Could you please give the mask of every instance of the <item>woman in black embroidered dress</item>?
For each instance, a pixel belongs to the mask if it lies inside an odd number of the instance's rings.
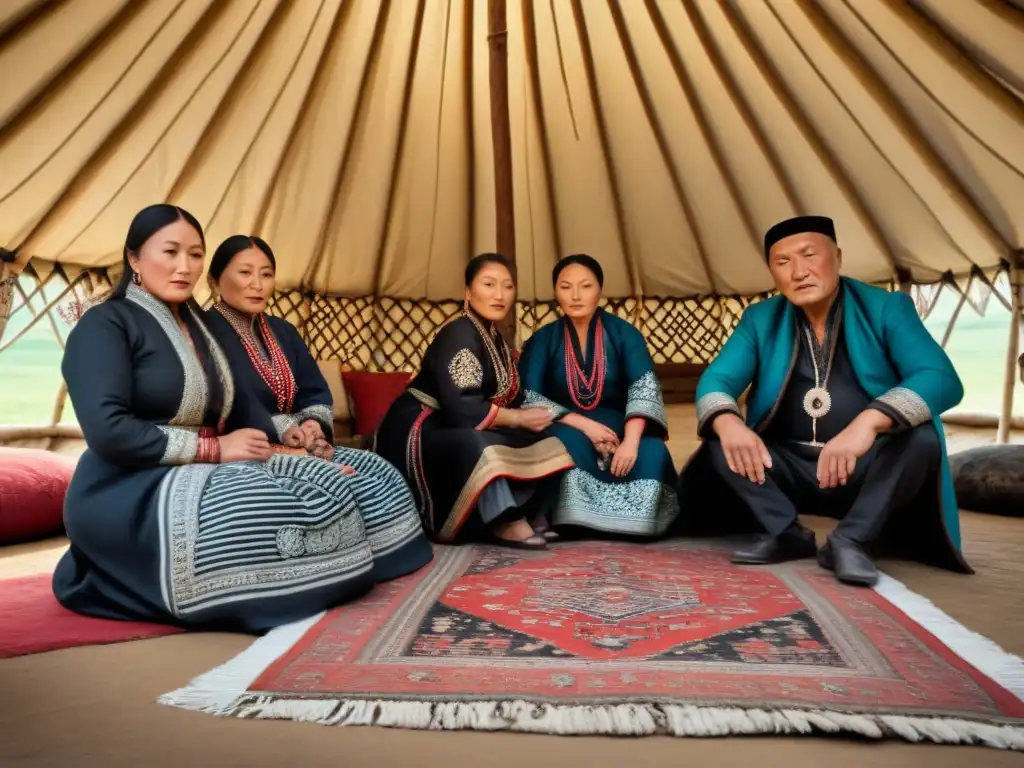
[[[272,415],[277,442],[333,461],[342,467],[360,509],[374,557],[374,579],[380,582],[416,571],[432,559],[432,549],[423,532],[415,504],[406,481],[388,462],[371,452],[332,446],[333,408],[331,392],[319,368],[295,327],[285,320],[264,313],[276,286],[276,259],[270,246],[259,237],[236,235],[225,240],[214,253],[207,276],[220,300],[205,314],[209,328],[223,348],[238,386],[244,389]]]
[[[372,586],[373,554],[351,489],[336,465],[310,456],[272,455],[270,415],[235,385],[224,354],[202,320],[191,294],[202,272],[205,246],[199,223],[183,209],[164,204],[144,208],[131,223],[124,250],[124,277],[109,300],[84,312],[68,339],[61,369],[87,444],[65,498],[64,518],[71,546],[57,565],[52,590],[63,607],[100,618],[165,622],[194,627],[213,626],[258,631],[306,617],[361,594]]]
[[[441,329],[426,350],[421,368],[403,395],[391,406],[376,435],[376,450],[400,470],[412,486],[426,528],[437,541],[452,542],[463,531],[474,509],[493,540],[504,545],[533,549],[545,549],[544,521],[535,529],[528,520],[543,521],[557,494],[557,475],[574,465],[561,442],[545,433],[553,418],[554,404],[541,400],[527,406],[516,368],[516,354],[494,327],[514,310],[515,292],[514,265],[498,254],[485,254],[475,257],[465,269],[466,305],[464,313]]]

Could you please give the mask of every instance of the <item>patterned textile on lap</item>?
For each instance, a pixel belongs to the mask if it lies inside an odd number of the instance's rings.
[[[280,441],[286,431],[311,420],[319,424],[328,443],[333,442],[333,401],[329,385],[295,328],[285,320],[265,315],[249,316],[220,301],[206,314],[213,332],[225,350],[233,375],[258,403],[270,413]],[[346,477],[345,482],[352,492],[374,554],[373,581],[384,580],[408,573],[428,563],[432,555],[429,543],[423,533],[415,503],[406,482],[392,466],[374,454],[354,448],[335,447],[328,459],[338,467],[353,467],[356,471]],[[275,452],[306,456],[306,450],[275,446]]]

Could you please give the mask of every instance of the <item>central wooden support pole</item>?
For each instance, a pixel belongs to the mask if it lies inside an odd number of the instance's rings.
[[[508,78],[507,14],[505,0],[488,0],[488,26],[490,105],[492,139],[494,162],[496,229],[497,251],[514,262],[516,258],[511,139]],[[515,313],[513,309],[501,331],[511,342],[515,334]]]

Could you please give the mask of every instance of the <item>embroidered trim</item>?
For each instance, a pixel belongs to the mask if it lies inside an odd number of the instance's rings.
[[[557,420],[566,415],[570,411],[552,400],[533,390],[525,390],[522,408],[535,408],[539,407],[547,409],[551,413],[553,418]]]
[[[463,348],[454,355],[448,366],[448,373],[453,383],[461,390],[475,389],[482,387],[483,377],[483,371],[481,362],[469,349]]]
[[[640,417],[656,423],[668,431],[668,424],[660,382],[656,375],[653,371],[648,371],[629,386],[627,393],[627,400],[625,416],[626,420],[635,417]]]
[[[283,443],[285,432],[292,427],[296,427],[299,423],[294,415],[288,414],[279,414],[271,417],[271,421],[277,434],[278,441]]]
[[[187,428],[177,427],[158,426],[156,427],[168,437],[167,444],[163,455],[160,460],[160,465],[178,465],[189,464],[195,461],[198,451],[200,439],[198,433]]]
[[[150,313],[156,320],[171,342],[182,366],[184,375],[182,398],[175,416],[168,421],[168,426],[200,426],[203,422],[209,397],[208,384],[197,356],[191,349],[171,311],[166,305],[141,288],[130,283],[125,294],[126,298]]]
[[[423,424],[435,410],[425,405],[410,429],[406,444],[406,477],[410,480],[411,489],[419,500],[417,507],[424,530],[433,536],[434,532],[434,525],[433,512],[434,506],[423,462],[421,436]]]
[[[331,406],[322,404],[315,404],[309,406],[294,414],[295,422],[300,425],[308,420],[313,420],[317,422],[324,428],[325,432],[332,430],[334,421],[333,414],[333,410]]]
[[[214,364],[223,392],[224,404],[221,408],[219,429],[223,429],[222,425],[226,422],[232,410],[234,402],[234,382],[231,372],[229,363],[225,354],[216,339],[198,316],[196,322],[202,333],[213,358]]]
[[[435,398],[417,388],[409,387],[406,391],[411,395],[422,405],[430,409],[435,411],[440,409],[439,401]]]
[[[189,344],[169,307],[138,286],[130,283],[124,297],[151,314],[169,339],[182,367],[184,378],[181,400],[175,414],[162,429],[168,434],[169,440],[162,463],[182,464],[177,458],[186,455],[189,449],[182,447],[181,440],[195,440],[198,446],[198,435],[191,438],[172,438],[169,429],[174,427],[193,428],[203,425],[209,400],[209,384],[199,359]],[[198,317],[193,317],[210,351],[223,391],[223,404],[219,418],[219,428],[225,423],[232,410],[234,398],[234,383],[226,357],[216,340]],[[176,447],[172,447],[172,440],[177,440]],[[196,451],[192,450],[193,462]]]
[[[516,397],[521,389],[517,366],[518,354],[495,329],[493,323],[486,327],[470,310],[462,314],[473,326],[479,334],[494,371],[496,382],[495,394],[489,398],[499,407],[507,407]]]
[[[697,434],[702,433],[710,418],[720,413],[728,411],[740,416],[740,411],[737,401],[729,395],[723,392],[710,392],[699,398],[696,403],[696,410],[698,421]]]
[[[650,536],[662,535],[679,514],[678,496],[674,489],[658,480],[649,478],[610,483],[605,482],[579,468],[567,471],[561,480],[559,503],[552,522],[557,525],[576,525],[611,533]]]
[[[171,614],[182,619],[206,611],[230,613],[228,606],[250,600],[299,594],[334,584],[366,578],[373,566],[372,552],[364,534],[362,519],[346,480],[333,464],[304,456],[275,455],[266,463],[241,462],[219,466],[198,464],[170,469],[160,483],[158,495],[161,589],[164,602]],[[343,535],[334,551],[320,555],[283,559],[277,551],[275,517],[293,520],[327,514],[338,520],[349,520],[339,530]],[[246,526],[247,549],[236,547],[238,525]],[[299,492],[303,485],[320,492],[311,494]],[[233,544],[227,550],[223,546],[228,540]],[[225,558],[236,562],[226,567]]]
[[[278,552],[285,559],[307,556],[325,555],[336,551],[343,543],[364,536],[365,531],[358,515],[347,515],[325,525],[315,526],[285,525],[277,530],[275,541]]]
[[[921,396],[909,388],[898,386],[889,390],[877,398],[878,401],[893,409],[902,416],[910,427],[915,427],[931,420],[932,416],[929,406]]]

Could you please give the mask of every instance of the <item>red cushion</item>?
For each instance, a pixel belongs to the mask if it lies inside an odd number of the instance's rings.
[[[76,460],[43,450],[0,447],[0,545],[43,538],[61,533],[63,529],[63,506],[65,495],[76,465]]]
[[[370,435],[377,429],[391,404],[402,394],[411,378],[411,374],[404,372],[386,372],[342,371],[342,377],[348,395],[355,423],[355,430],[357,435]]]

